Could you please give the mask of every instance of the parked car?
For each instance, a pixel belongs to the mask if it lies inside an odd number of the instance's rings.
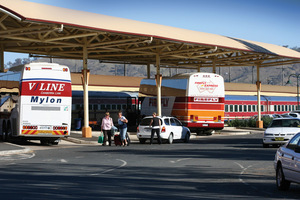
[[[177,118],[173,117],[169,117],[163,116],[165,117],[159,117],[161,122],[161,130],[160,135],[162,140],[167,140],[169,144],[173,144],[173,140],[178,140],[176,139],[182,140],[185,142],[189,142],[190,136],[190,130],[186,127],[181,124],[181,123]],[[153,129],[149,126],[152,118],[154,117],[150,116],[142,119],[142,120],[138,127],[137,132],[137,138],[139,139],[140,143],[145,143],[147,139],[151,139],[151,131]],[[156,133],[154,138],[157,138]]]
[[[274,166],[276,173],[276,184],[278,189],[281,190],[288,190],[291,182],[300,183],[300,133],[297,133],[289,142],[278,149],[275,155]]]
[[[300,132],[300,119],[296,118],[277,118],[272,120],[272,121],[268,127],[265,131],[263,137],[263,147],[269,147],[269,145],[280,145],[285,143],[290,139],[297,133]]]

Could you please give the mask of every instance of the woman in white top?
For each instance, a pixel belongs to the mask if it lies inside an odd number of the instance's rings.
[[[106,144],[107,139],[108,139],[109,145],[110,147],[111,145],[111,129],[113,125],[112,117],[111,119],[110,116],[109,112],[107,112],[106,111],[105,116],[102,120],[101,128],[101,132],[102,130],[104,134],[103,146],[107,145]]]

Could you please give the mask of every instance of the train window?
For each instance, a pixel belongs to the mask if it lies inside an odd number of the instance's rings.
[[[107,110],[111,110],[111,105],[109,104],[107,104],[106,107]]]
[[[93,109],[93,105],[91,104],[89,104],[89,110],[92,110]]]
[[[228,112],[228,105],[225,105],[225,112]]]
[[[282,109],[280,110],[285,111],[284,106],[285,105],[282,105]]]
[[[234,105],[234,112],[238,112],[238,105]]]
[[[230,112],[233,112],[233,105],[230,105]]]
[[[116,110],[117,109],[117,105],[112,105],[112,110]]]
[[[295,105],[292,105],[292,110],[295,110]]]
[[[96,104],[93,105],[93,110],[98,110],[98,105]]]
[[[264,105],[261,105],[261,112],[265,111],[264,110]]]
[[[117,110],[121,111],[119,110],[121,110],[121,105],[119,103],[117,106]]]
[[[243,112],[243,106],[241,105],[239,105],[239,111],[242,112]]]
[[[285,111],[288,111],[288,105],[285,105]]]
[[[248,105],[248,112],[252,112],[251,107],[251,105]]]
[[[277,105],[274,105],[274,110],[276,113],[277,109]]]
[[[281,111],[281,107],[282,106],[278,105],[277,106],[278,109],[276,110]]]
[[[101,110],[105,110],[106,108],[104,104],[101,104],[100,107]]]
[[[255,112],[256,110],[256,105],[252,105],[252,112]]]
[[[243,111],[246,112],[247,112],[247,105],[244,105],[243,107]]]
[[[293,106],[289,105],[289,111],[292,111],[291,108]]]
[[[80,110],[81,105],[80,104],[76,104],[76,110]]]

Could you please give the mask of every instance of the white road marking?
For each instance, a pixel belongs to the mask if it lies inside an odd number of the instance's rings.
[[[186,160],[193,159],[191,158],[182,158],[184,159],[179,159],[175,161],[170,161],[171,163],[175,163]]]
[[[123,167],[127,165],[127,162],[123,160],[119,159],[115,159],[121,161],[123,164],[117,167],[106,170],[100,173],[95,174],[91,174],[91,176],[97,176],[98,175],[107,173],[115,170]]]
[[[58,160],[62,163],[68,163],[68,161],[64,159],[63,159]]]
[[[10,161],[15,160],[21,160],[33,158],[36,155],[33,153],[21,153],[19,154],[14,154],[2,155],[0,158],[0,160]]]

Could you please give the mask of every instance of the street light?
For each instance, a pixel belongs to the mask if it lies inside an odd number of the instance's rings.
[[[300,75],[300,74],[291,74],[290,76],[289,74],[288,80],[286,84],[290,84],[291,82],[290,81],[290,77],[292,77],[293,76],[297,78],[297,110],[299,110],[299,80],[298,82]]]

